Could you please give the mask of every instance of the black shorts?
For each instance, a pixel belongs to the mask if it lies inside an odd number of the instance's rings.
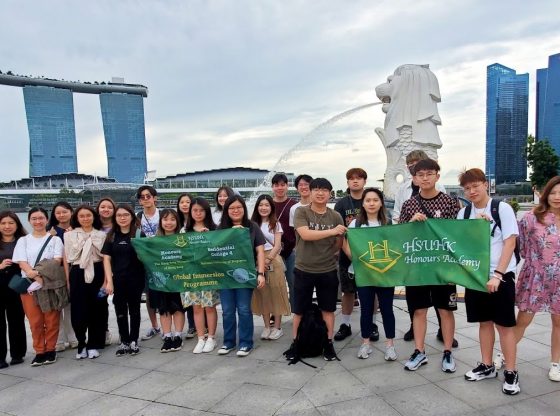
[[[338,280],[336,270],[323,273],[308,273],[295,268],[294,271],[294,302],[293,313],[301,315],[311,307],[314,288],[317,296],[317,302],[320,310],[327,312],[335,312],[338,292]]]
[[[512,327],[516,325],[515,310],[515,276],[514,272],[510,272],[503,275],[503,280],[498,287],[498,291],[494,293],[483,292],[465,288],[465,303],[468,322],[484,322],[491,321],[498,325],[505,327]]]
[[[433,306],[438,309],[453,311],[457,310],[457,304],[456,285],[428,285],[424,286],[406,286],[406,297],[407,305],[410,311],[414,311],[418,309],[426,309]]]
[[[357,293],[357,288],[355,280],[354,275],[349,273],[347,268],[340,267],[338,274],[340,283],[341,293]]]

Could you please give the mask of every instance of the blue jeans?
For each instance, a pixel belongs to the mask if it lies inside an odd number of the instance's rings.
[[[395,338],[395,318],[393,308],[394,287],[382,287],[366,286],[357,288],[360,302],[361,313],[360,320],[362,338],[369,338],[373,330],[372,320],[373,316],[374,296],[377,294],[379,302],[379,306],[382,316],[385,335],[387,339],[391,339]]]
[[[253,334],[254,330],[253,319],[251,308],[251,302],[253,289],[223,289],[219,291],[223,314],[224,346],[231,348],[235,347],[236,343],[236,332],[239,331],[239,347],[253,348]],[[238,323],[236,317],[236,311],[239,318]]]
[[[294,249],[287,258],[283,259],[286,269],[285,274],[289,292],[289,300],[292,312],[294,309],[294,278],[295,256],[295,251]]]

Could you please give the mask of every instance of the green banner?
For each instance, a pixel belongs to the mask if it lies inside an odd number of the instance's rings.
[[[167,292],[179,292],[239,288],[256,288],[256,271],[254,259],[254,252],[248,228],[231,228],[231,229],[203,232],[192,232],[160,237],[132,239],[132,243],[145,268],[150,289]]]
[[[486,285],[489,276],[490,252],[490,233],[488,222],[482,219],[471,220],[430,219],[424,222],[416,222],[380,227],[365,227],[349,229],[347,234],[350,247],[357,286],[378,286],[383,287],[435,285],[453,283],[476,290],[487,292]]]

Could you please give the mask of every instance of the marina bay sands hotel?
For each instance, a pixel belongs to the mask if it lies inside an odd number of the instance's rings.
[[[110,83],[100,82],[88,83],[22,76],[10,73],[0,73],[0,85],[8,85],[22,88],[23,92],[30,144],[29,159],[29,176],[34,177],[78,172],[73,97],[73,93],[99,94],[108,165],[108,176],[124,183],[142,183],[147,169],[143,98],[148,96],[148,88],[142,85],[126,84],[122,78],[114,78]]]

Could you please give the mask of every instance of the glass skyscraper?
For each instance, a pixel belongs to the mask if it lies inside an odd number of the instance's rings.
[[[536,123],[536,139],[547,139],[555,149],[556,153],[560,155],[560,53],[549,56],[548,64],[548,68],[540,69],[537,70]]]
[[[108,163],[108,176],[116,179],[120,182],[142,183],[147,169],[143,99],[141,95],[121,93],[100,93],[100,100]]]
[[[30,142],[30,176],[33,177],[65,173],[77,173],[77,163],[76,140],[72,90],[41,86],[23,86],[23,92]]]
[[[515,70],[496,63],[487,67],[487,95],[486,118],[486,173],[490,179],[494,178],[497,184],[507,182],[525,181],[527,172],[525,153],[528,129],[528,88],[529,78],[528,74],[516,74]]]

